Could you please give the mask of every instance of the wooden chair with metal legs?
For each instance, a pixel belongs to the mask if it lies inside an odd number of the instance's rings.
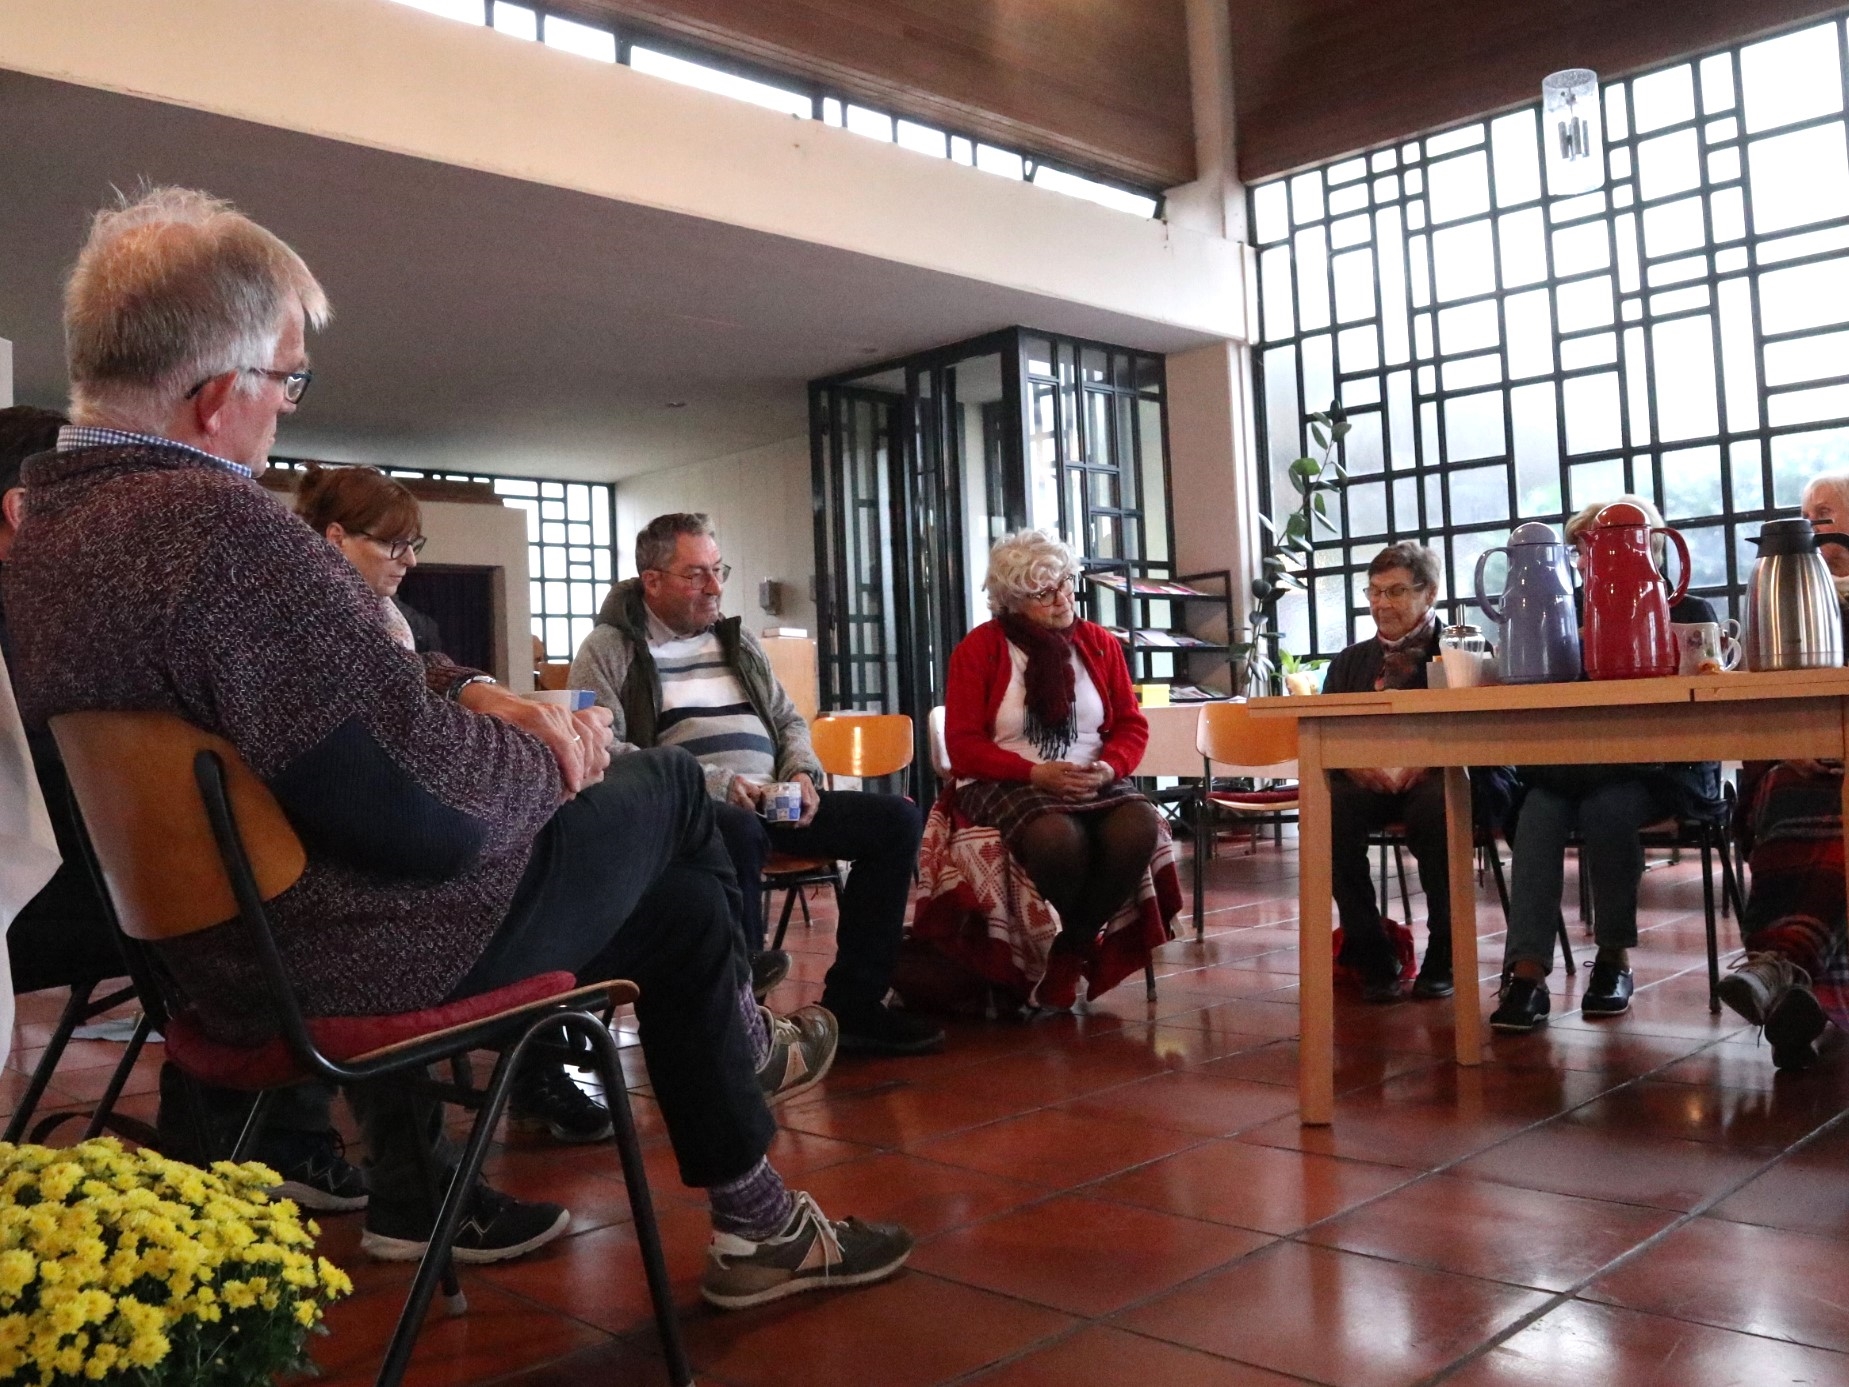
[[[307,1018],[302,1011],[268,921],[265,904],[295,884],[306,868],[306,852],[278,803],[229,743],[166,713],[82,712],[51,720],[83,824],[86,848],[121,936],[127,961],[150,1018],[165,1033],[169,1059],[198,1081],[259,1095],[233,1157],[245,1158],[278,1091],[311,1079],[338,1086],[387,1081],[437,1101],[456,1102],[477,1112],[460,1165],[439,1202],[433,1163],[421,1146],[434,1229],[375,1381],[400,1383],[439,1280],[454,1314],[466,1308],[449,1254],[522,1056],[562,1027],[588,1048],[603,1085],[670,1381],[676,1387],[694,1380],[681,1341],[647,1181],[614,1038],[593,1009],[632,1002],[636,985],[619,979],[580,988],[570,973],[554,972],[428,1010],[370,1017]],[[243,932],[281,1032],[264,1046],[230,1046],[212,1040],[185,1009],[165,963],[149,947],[193,935],[227,921]],[[434,1081],[427,1066],[476,1050],[499,1052],[487,1087]]]
[[[118,959],[107,969],[97,968],[84,959],[74,959],[68,967],[60,958],[26,959],[8,938],[15,994],[24,995],[55,988],[69,988],[68,999],[23,1092],[6,1125],[0,1141],[41,1143],[60,1123],[86,1117],[82,1140],[113,1130],[143,1143],[153,1139],[152,1128],[114,1113],[116,1103],[151,1031],[146,1013],[139,1017],[101,1098],[92,1113],[59,1112],[29,1126],[76,1028],[91,1022],[137,996],[133,985],[109,986],[123,977],[126,966]],[[106,920],[94,924],[108,929]]]
[[[928,726],[929,743],[932,766],[940,787],[953,785],[955,779],[949,756],[945,730],[946,708],[938,704],[930,711]],[[1158,985],[1152,958],[1146,960],[1143,967],[1146,1000],[1153,1002],[1158,999]],[[1030,881],[1023,880],[1023,889],[1038,894]],[[996,989],[992,988],[990,1011],[994,1015],[998,1009],[993,999]]]
[[[40,1144],[61,1124],[84,1119],[83,1140],[110,1130],[145,1145],[155,1137],[152,1126],[114,1112],[114,1106],[139,1057],[150,1030],[145,1014],[138,1018],[102,1096],[93,1111],[65,1110],[32,1122],[76,1030],[135,998],[111,921],[90,883],[64,825],[69,794],[63,771],[49,751],[33,747],[34,758],[51,757],[50,765],[36,765],[62,849],[71,859],[13,921],[5,940],[13,991],[18,997],[49,990],[68,990],[65,1004],[0,1140]]]
[[[1195,742],[1203,758],[1202,786],[1194,807],[1193,898],[1197,940],[1205,935],[1205,859],[1212,853],[1215,815],[1227,813],[1256,822],[1265,819],[1277,822],[1298,809],[1297,725],[1294,720],[1252,718],[1243,700],[1201,704]],[[1257,783],[1293,781],[1287,788],[1217,791],[1212,789],[1214,777],[1249,779]]]
[[[1713,814],[1667,819],[1639,830],[1642,847],[1675,850],[1694,849],[1700,852],[1702,870],[1706,959],[1709,989],[1709,1009],[1712,1014],[1720,1013],[1718,918],[1742,914],[1744,906],[1738,871],[1728,839],[1728,828],[1732,818],[1734,795],[1732,783],[1723,783],[1723,801]],[[1582,844],[1580,912],[1589,933],[1594,930],[1594,910],[1585,870]],[[1717,898],[1713,861],[1718,854],[1721,871],[1721,888]]]
[[[1380,848],[1379,910],[1384,917],[1390,903],[1387,851],[1391,848],[1404,912],[1410,922],[1411,910],[1407,874],[1404,861],[1404,851],[1408,843],[1405,824],[1393,823],[1368,836],[1369,846]],[[1510,914],[1510,897],[1497,837],[1494,831],[1479,825],[1475,830],[1475,849],[1478,856],[1478,877],[1480,882],[1483,867],[1487,865],[1495,886],[1505,922]],[[1557,936],[1561,949],[1565,972],[1572,976],[1577,969],[1565,920],[1562,915],[1557,924]]]
[[[810,728],[813,749],[827,779],[838,776],[877,780],[909,769],[914,755],[913,723],[910,716],[899,714],[836,714],[816,718]],[[839,868],[834,860],[774,853],[764,867],[762,882],[766,915],[773,890],[787,892],[771,948],[782,948],[793,910],[800,905],[806,929],[812,924],[805,892],[809,886],[826,885],[834,892],[838,906],[841,884]]]

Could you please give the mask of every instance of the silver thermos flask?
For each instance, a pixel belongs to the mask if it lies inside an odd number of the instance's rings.
[[[1754,672],[1842,666],[1844,660],[1842,614],[1835,586],[1818,547],[1823,542],[1849,547],[1849,535],[1815,533],[1807,518],[1767,521],[1755,543],[1760,551],[1748,581],[1743,638],[1746,667]]]

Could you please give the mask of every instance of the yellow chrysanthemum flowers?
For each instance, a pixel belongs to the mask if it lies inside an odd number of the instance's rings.
[[[328,1261],[309,1255],[318,1232],[289,1201],[269,1199],[278,1177],[262,1165],[218,1162],[208,1172],[103,1138],[65,1149],[0,1144],[0,1384],[48,1387],[131,1380],[139,1387],[253,1387],[270,1382],[275,1371],[303,1365],[305,1337],[319,1325],[324,1305],[352,1291],[350,1279]]]

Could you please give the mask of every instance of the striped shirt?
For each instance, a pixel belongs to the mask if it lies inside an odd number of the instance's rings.
[[[236,476],[247,479],[254,477],[253,468],[162,437],[109,428],[69,424],[62,427],[58,435],[57,449],[60,453],[99,447],[158,447],[179,450]]]
[[[776,747],[766,727],[751,704],[741,679],[727,664],[717,636],[712,630],[690,637],[675,637],[650,614],[649,646],[658,670],[662,694],[657,743],[684,748],[704,764],[763,781],[775,779]]]

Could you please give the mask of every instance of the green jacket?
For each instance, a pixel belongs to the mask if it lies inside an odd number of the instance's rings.
[[[658,745],[658,723],[662,699],[659,675],[647,641],[647,616],[640,579],[631,578],[613,585],[592,630],[575,655],[569,677],[570,688],[592,690],[598,702],[613,712],[616,753]],[[823,771],[815,756],[806,723],[775,676],[760,642],[743,629],[740,617],[723,618],[714,629],[728,666],[737,674],[750,703],[776,747],[776,778],[783,781],[798,773],[807,773],[819,788],[823,783]],[[722,801],[728,798],[734,773],[724,767],[705,767],[709,795]]]

